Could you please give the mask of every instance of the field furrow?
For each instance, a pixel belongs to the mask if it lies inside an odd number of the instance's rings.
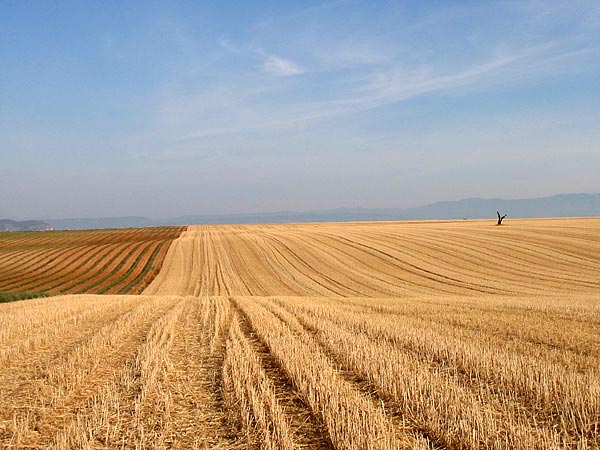
[[[381,403],[387,416],[390,420],[398,447],[405,449],[430,449],[434,448],[441,449],[446,447],[433,437],[427,435],[426,430],[408,427],[406,418],[395,404],[387,401],[384,397],[377,395],[378,388],[359,373],[346,365],[339,359],[337,354],[327,346],[316,328],[308,326],[302,317],[290,312],[276,300],[271,298],[261,298],[256,301],[280,320],[299,337],[310,335],[325,353],[339,376],[366,398],[377,404]],[[348,340],[344,345],[353,345]]]
[[[249,377],[247,385],[257,384],[264,386],[263,389],[269,394],[255,395],[261,403],[264,396],[271,398],[270,402],[277,411],[278,422],[271,421],[274,425],[281,422],[286,432],[279,435],[286,435],[289,441],[288,448],[326,449],[333,448],[326,426],[319,417],[314,415],[309,406],[305,404],[289,378],[273,356],[264,342],[260,340],[252,329],[247,317],[239,311],[235,322],[240,332],[234,331],[232,337],[239,342],[244,351],[241,356],[250,362],[254,368],[247,372],[256,374],[253,379]],[[272,448],[278,448],[278,443],[281,439],[273,440]]]
[[[4,280],[9,277],[12,277],[19,273],[26,273],[27,268],[41,263],[45,264],[49,261],[60,258],[62,254],[68,253],[70,249],[60,248],[56,248],[32,251],[27,248],[20,250],[10,250],[2,252],[2,257],[0,263],[0,280]]]
[[[51,408],[43,411],[40,425],[36,427],[39,434],[35,445],[41,447],[53,446],[62,441],[65,433],[81,420],[82,414],[100,393],[106,384],[112,382],[115,372],[124,367],[135,357],[135,363],[139,364],[141,349],[151,352],[152,357],[156,357],[155,346],[162,345],[164,323],[172,319],[180,309],[181,300],[169,298],[147,300],[139,308],[119,318],[95,334],[90,341],[80,345],[61,360],[61,364],[48,369],[48,380],[51,390],[47,395],[52,399]],[[153,379],[147,380],[153,374],[140,371],[137,375],[146,385],[153,384]],[[140,402],[128,401],[127,405],[136,405]],[[77,436],[78,441],[84,436]]]
[[[347,449],[371,448],[376,449],[399,448],[391,422],[380,405],[367,398],[355,387],[340,376],[325,354],[319,350],[319,345],[308,336],[297,336],[274,315],[250,300],[236,298],[236,303],[248,320],[255,333],[268,347],[270,352],[292,381],[302,398],[311,408],[314,415],[319,414],[326,426],[332,443],[336,448]],[[352,424],[348,427],[341,427],[340,424]]]
[[[58,256],[54,256],[50,259],[44,260],[33,259],[30,266],[23,271],[13,273],[13,275],[2,280],[3,285],[3,289],[9,290],[18,288],[29,283],[35,282],[40,279],[52,279],[64,269],[72,265],[76,266],[82,258],[89,258],[95,256],[97,253],[108,250],[107,246],[96,246],[88,248],[80,248],[75,251],[66,252]]]
[[[570,293],[596,293],[600,288],[600,281],[596,275],[600,269],[600,242],[570,223],[597,229],[600,223],[594,219],[564,220],[565,242],[575,242],[568,252],[553,231],[564,224],[560,221],[536,222],[534,231],[529,231],[527,221],[516,222],[510,227],[495,227],[484,222],[393,223],[301,224],[292,226],[276,225],[203,226],[189,227],[171,254],[167,254],[164,272],[150,286],[146,294],[209,295],[281,295],[363,297],[408,297],[416,295],[542,295],[548,291]],[[172,286],[161,285],[167,279]]]
[[[228,421],[221,390],[221,372],[224,360],[225,346],[224,341],[231,315],[226,310],[227,303],[221,299],[216,306],[209,301],[190,297],[185,299],[185,307],[175,326],[173,342],[167,355],[172,369],[165,375],[164,388],[168,393],[172,403],[168,422],[169,437],[166,443],[169,448],[183,449],[202,448],[243,448]]]
[[[119,338],[130,332],[131,326],[147,312],[148,308],[141,297],[113,298],[107,297],[94,302],[92,297],[88,303],[89,314],[79,314],[72,318],[57,321],[51,328],[35,334],[22,343],[17,343],[5,357],[0,377],[4,387],[0,403],[4,406],[2,410],[3,437],[5,437],[10,424],[26,422],[36,429],[47,423],[44,419],[45,414],[52,411],[63,398],[83,383],[87,374],[94,370],[100,360],[97,351],[110,347],[119,342]],[[51,301],[59,302],[63,298],[57,297]]]
[[[28,285],[24,286],[23,285],[14,287],[16,289],[26,291],[30,290],[34,291],[43,289],[44,291],[49,293],[60,292],[62,287],[66,284],[73,283],[72,272],[79,272],[87,274],[95,271],[99,263],[104,260],[112,254],[121,254],[126,248],[126,244],[117,249],[112,246],[106,245],[99,248],[98,251],[88,251],[84,250],[80,258],[73,255],[40,274],[28,274],[28,278],[31,280]]]
[[[499,369],[489,367],[495,360],[473,362],[482,352],[485,356],[485,348],[477,348],[478,353],[470,353],[471,360],[465,355],[461,360],[455,359],[449,364],[440,357],[439,343],[447,344],[446,352],[467,347],[466,342],[453,342],[438,336],[417,348],[408,347],[397,340],[390,342],[368,333],[365,323],[361,324],[362,333],[345,327],[347,317],[339,318],[339,324],[320,315],[306,314],[304,307],[284,304],[303,325],[319,335],[329,351],[333,353],[351,369],[370,380],[384,396],[401,405],[408,419],[413,421],[417,428],[427,430],[429,435],[437,437],[437,441],[452,448],[463,445],[469,448],[482,444],[489,448],[503,448],[507,443],[513,448],[560,448],[559,442],[571,441],[580,436],[598,439],[587,425],[594,418],[595,406],[587,401],[585,405],[573,406],[580,399],[593,397],[597,389],[592,387],[589,394],[584,394],[587,385],[569,380],[546,368],[542,369],[537,361],[527,361],[535,369],[544,370],[580,394],[570,399],[570,394],[562,390],[561,403],[567,409],[557,411],[547,410],[552,404],[537,404],[531,384],[521,391],[522,396],[514,394],[515,385],[499,379],[493,380],[485,376]],[[404,329],[387,320],[387,325],[406,341],[419,334],[419,329]],[[496,355],[499,361],[511,363],[511,368],[521,375],[526,364],[516,365],[514,356]],[[454,432],[454,437],[448,435],[443,423],[463,423]],[[588,417],[580,422],[564,423],[582,414]],[[562,431],[562,436],[550,431],[555,428]],[[488,372],[484,375],[480,370],[484,365]],[[582,408],[576,413],[568,407]],[[473,434],[473,430],[480,430],[478,435]]]
[[[104,294],[109,294],[124,293],[129,290],[123,288],[129,285],[144,269],[154,253],[161,244],[157,242],[150,242],[130,254],[124,262],[119,265],[116,269],[112,271],[110,277],[102,281],[103,288],[97,293]]]
[[[0,233],[0,294],[20,294],[24,296],[28,293],[51,295],[61,293],[138,293],[149,284],[162,266],[163,259],[170,244],[183,231],[185,227],[161,227],[142,229],[20,233]],[[22,253],[13,254],[22,247]]]

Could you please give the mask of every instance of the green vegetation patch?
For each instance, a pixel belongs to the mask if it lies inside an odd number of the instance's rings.
[[[49,295],[44,292],[6,292],[0,291],[0,303],[4,303],[9,302],[34,298],[45,297]]]

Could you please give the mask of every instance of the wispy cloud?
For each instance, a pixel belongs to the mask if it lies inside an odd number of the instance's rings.
[[[248,57],[252,59],[257,59],[262,61],[260,67],[262,71],[275,76],[281,76],[283,77],[297,75],[305,73],[305,70],[296,63],[290,59],[283,58],[274,54],[270,54],[261,48],[251,44],[237,45],[224,36],[220,36],[217,42],[220,48],[231,54]]]
[[[477,9],[445,11],[423,20],[426,26],[411,28],[406,32],[390,24],[382,24],[382,29],[364,29],[359,36],[332,28],[324,30],[310,21],[311,26],[290,35],[295,35],[294,41],[278,40],[273,36],[280,36],[277,22],[261,27],[259,34],[242,39],[238,36],[221,36],[217,41],[219,49],[238,69],[221,73],[212,85],[193,90],[185,89],[165,96],[159,106],[165,121],[156,128],[165,141],[174,144],[172,156],[176,156],[179,147],[186,156],[196,148],[199,154],[210,150],[209,142],[221,148],[243,136],[249,139],[259,139],[264,136],[299,132],[313,126],[320,127],[326,121],[352,121],[349,116],[427,95],[483,91],[566,73],[585,70],[585,63],[598,47],[584,32],[574,27],[559,37],[550,31],[555,21],[562,21],[554,10],[536,17],[535,25],[527,18],[506,6],[502,20],[490,20],[486,11]],[[473,14],[499,28],[491,32],[479,25],[473,25],[473,29],[456,29],[456,24],[467,18],[474,24]],[[517,31],[508,37],[501,32],[503,24],[511,19]],[[291,84],[260,76],[261,72],[278,79],[304,74]],[[451,33],[461,39],[461,45],[446,42],[444,33]],[[425,48],[419,46],[422,39],[434,33],[434,41]]]
[[[268,59],[263,63],[262,67],[264,71],[273,75],[278,76],[289,76],[302,74],[304,70],[293,61],[284,59],[273,55],[271,55],[266,58]]]

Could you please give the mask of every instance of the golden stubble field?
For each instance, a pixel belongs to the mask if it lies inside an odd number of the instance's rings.
[[[491,221],[201,226],[190,227],[171,243],[159,273],[141,295],[70,295],[0,304],[0,446],[7,448],[90,448],[443,449],[597,449],[600,445],[600,219],[513,220],[498,228]]]

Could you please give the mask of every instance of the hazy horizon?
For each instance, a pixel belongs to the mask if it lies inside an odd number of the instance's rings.
[[[366,206],[351,206],[322,209],[290,210],[278,210],[247,212],[213,213],[208,211],[183,215],[169,216],[132,215],[114,216],[90,216],[68,217],[28,217],[24,218],[0,217],[0,220],[6,219],[10,220],[23,221],[31,220],[57,222],[73,220],[104,220],[134,218],[147,219],[157,223],[165,220],[180,219],[184,217],[201,217],[214,218],[220,216],[226,217],[261,216],[265,217],[272,215],[284,214],[317,216],[322,213],[328,213],[338,211],[363,211],[382,212],[386,210],[398,212],[410,212],[438,205],[450,204],[455,206],[473,201],[482,201],[486,202],[495,201],[501,202],[498,208],[502,209],[502,203],[511,202],[546,200],[564,196],[585,197],[592,196],[599,197],[600,193],[583,193],[558,193],[547,196],[539,197],[509,198],[493,198],[473,197],[450,200],[438,200],[428,203],[405,208],[395,207],[374,208]],[[478,208],[468,213],[462,209],[454,215],[462,217],[476,215],[473,218],[484,218]],[[581,212],[573,214],[550,215],[549,217],[578,217],[582,216]],[[485,212],[495,221],[494,211],[495,206]],[[578,210],[582,205],[568,204],[566,208]],[[448,218],[440,216],[429,217],[433,220]],[[415,220],[411,216],[396,220]],[[511,217],[525,217],[521,213],[516,216],[511,212]],[[558,204],[554,204],[552,208],[557,209]],[[530,217],[541,217],[536,214]],[[600,214],[600,209],[594,215]],[[364,220],[378,220],[368,218]],[[233,222],[237,223],[247,223],[245,222]],[[596,206],[600,208],[600,204]]]
[[[323,2],[176,2],[80,3],[67,1],[40,3],[0,3],[0,193],[0,216],[17,220],[128,216],[161,217],[208,214],[235,214],[344,208],[403,208],[473,197],[519,199],[575,192],[600,192],[600,4],[596,1],[530,1],[516,2],[459,1],[442,3],[337,1]]]

